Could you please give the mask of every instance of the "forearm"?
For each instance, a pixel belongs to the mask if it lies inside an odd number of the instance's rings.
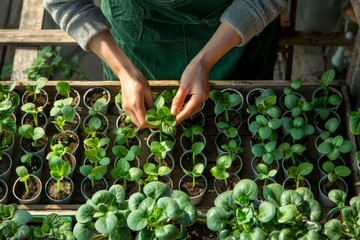
[[[209,71],[216,62],[224,55],[230,50],[237,45],[241,44],[242,40],[240,36],[237,32],[233,27],[226,23],[221,23],[219,27],[213,36],[203,48],[196,56],[193,61],[198,61]]]

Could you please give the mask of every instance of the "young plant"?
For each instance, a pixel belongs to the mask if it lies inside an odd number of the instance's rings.
[[[0,220],[1,224],[0,229],[0,239],[29,239],[30,235],[30,228],[27,224],[31,221],[33,217],[28,211],[17,208],[19,207],[15,204],[11,204],[7,205],[3,204],[0,204]]]
[[[258,176],[259,179],[264,181],[263,186],[263,188],[266,187],[268,179],[273,177],[277,174],[277,170],[273,169],[269,171],[268,166],[266,164],[262,163],[258,163],[256,167],[257,168]]]
[[[57,125],[62,132],[66,132],[64,128],[68,122],[72,122],[75,119],[76,115],[76,109],[71,105],[73,101],[73,98],[69,98],[61,99],[54,102],[54,105],[50,112],[50,115],[54,117],[55,116],[56,116],[55,121],[52,122]]]
[[[287,86],[283,89],[283,93],[286,95],[292,95],[298,91],[302,85],[303,84],[303,80],[299,79],[294,79],[292,80],[291,81],[290,86]]]
[[[66,98],[70,98],[71,97],[70,93],[71,95],[71,88],[69,83],[64,81],[58,81],[56,84],[56,89],[57,93]]]
[[[120,107],[122,110],[122,94],[121,89],[115,97],[115,101],[118,107]]]
[[[178,226],[186,227],[195,223],[197,216],[196,208],[190,203],[188,195],[181,191],[177,190],[172,190],[165,184],[161,182],[150,182],[144,186],[143,191],[145,193],[136,193],[131,196],[128,201],[128,204],[130,212],[126,221],[129,228],[137,233],[136,239],[141,239],[146,236],[146,239],[165,239],[169,240],[180,239],[182,235]]]
[[[143,149],[140,147],[135,145],[130,147],[130,149],[129,149],[122,145],[116,145],[112,147],[112,151],[115,156],[120,159],[124,159],[128,161],[133,161],[136,157],[140,157],[143,152]]]
[[[284,128],[288,131],[293,139],[294,142],[301,139],[314,133],[315,129],[313,125],[306,123],[305,119],[302,117],[298,117],[294,119],[288,117],[284,117],[282,120]]]
[[[173,148],[174,144],[173,142],[169,141],[164,141],[160,142],[156,141],[152,141],[154,142],[151,142],[150,147],[151,153],[155,155],[157,157],[158,161],[158,165],[159,167],[162,166],[162,159],[163,161],[166,157],[166,154]]]
[[[71,153],[71,149],[69,147],[65,147],[61,144],[50,145],[51,151],[47,154],[46,159],[48,159],[48,160],[55,156],[58,157],[62,158],[66,153]]]
[[[130,167],[130,166],[129,162],[125,159],[119,159],[119,161],[117,163],[115,168],[111,170],[111,174],[114,179],[118,180],[122,180],[123,184],[122,184],[125,190],[127,189],[127,181],[138,181],[141,177],[143,173],[142,170],[136,167]]]
[[[278,136],[277,129],[278,129],[282,126],[282,122],[281,119],[274,118],[270,119],[264,116],[259,114],[258,116],[257,114],[255,121],[252,121],[249,126],[249,129],[252,134],[257,134],[262,141],[269,139],[276,140]]]
[[[19,134],[25,138],[30,139],[34,142],[32,142],[32,147],[36,147],[38,144],[38,140],[45,136],[45,132],[43,128],[37,127],[33,128],[31,125],[27,124],[20,126],[19,130]]]
[[[254,145],[251,150],[253,154],[257,157],[261,157],[262,161],[267,164],[271,164],[274,160],[279,160],[283,158],[283,154],[281,150],[276,148],[276,141],[272,141],[265,144],[266,143],[259,143]]]
[[[48,80],[48,79],[44,77],[40,77],[35,81],[34,85],[26,85],[26,89],[29,94],[33,94],[33,101],[35,102],[37,99],[37,94],[39,94],[40,93],[42,88],[47,84]]]
[[[195,124],[194,126],[193,124],[190,128],[186,128],[184,131],[184,136],[191,139],[191,144],[195,143],[194,142],[195,135],[196,136],[200,135],[202,134],[204,130],[202,126]]]
[[[306,149],[306,147],[301,144],[297,143],[290,145],[291,144],[287,142],[283,142],[285,143],[280,144],[279,148],[280,150],[283,154],[283,158],[287,160],[290,159],[291,159],[293,165],[295,166],[299,160],[298,157],[301,156]]]
[[[75,238],[72,231],[72,221],[70,218],[66,217],[61,217],[57,214],[56,213],[52,213],[50,214],[45,216],[42,221],[41,226],[31,226],[31,233],[32,239],[39,239],[37,240],[44,239],[60,239],[75,240]]]
[[[345,140],[342,135],[338,135],[334,137],[330,137],[324,140],[317,148],[320,153],[325,154],[328,158],[330,160],[335,160],[339,158],[341,153],[347,153],[351,151],[353,146],[352,147],[352,143],[348,140]]]
[[[216,166],[212,167],[210,170],[210,171],[215,178],[219,180],[224,180],[226,188],[228,186],[228,182],[227,179],[228,179],[230,175],[226,170],[231,166],[232,160],[230,156],[231,155],[225,154],[218,158],[216,162]]]
[[[100,114],[101,114],[102,109],[106,106],[107,102],[107,101],[104,97],[100,98],[94,103],[93,107],[89,109],[89,112],[88,112],[90,116],[96,116]]]
[[[134,129],[129,127],[120,127],[112,129],[114,134],[115,134],[115,143],[118,145],[124,145],[128,148],[130,148],[130,140],[134,138],[135,138],[136,134]]]
[[[38,52],[37,56],[29,68],[25,69],[24,72],[29,80],[33,80],[37,79],[42,76],[47,76],[51,78],[55,76],[56,72],[59,72],[62,79],[69,79],[74,76],[76,76],[76,79],[87,79],[83,73],[78,70],[79,66],[79,57],[76,55],[73,56],[70,62],[66,61],[60,54],[61,46],[56,46],[54,50],[52,46],[46,46]]]
[[[336,118],[328,118],[330,119],[326,120],[325,125],[324,124],[325,131],[321,131],[320,134],[320,138],[323,140],[327,139],[332,136],[336,133],[336,131],[340,125],[340,123],[338,119]]]
[[[230,141],[230,139],[232,139],[238,136],[238,132],[235,127],[230,127],[229,123],[225,122],[219,122],[215,124],[225,135],[226,136],[228,141]]]
[[[59,194],[61,190],[60,185],[61,181],[66,177],[68,177],[71,171],[71,167],[69,163],[66,162],[62,159],[60,157],[54,156],[49,161],[50,174],[57,182],[57,190]]]
[[[305,178],[303,177],[309,175],[312,171],[313,170],[313,166],[312,164],[307,162],[302,162],[304,163],[301,163],[297,166],[291,166],[287,171],[288,177],[294,179],[296,184],[296,188],[299,188],[300,181],[304,180]]]
[[[196,156],[200,154],[204,148],[205,146],[203,142],[196,142],[192,144],[192,161],[194,166],[196,162]]]
[[[169,174],[171,170],[169,167],[165,166],[161,166],[159,167],[152,163],[145,163],[143,167],[143,170],[146,175],[147,175],[146,179],[139,179],[139,184],[144,185],[150,182],[157,181],[160,179],[158,178],[166,175]]]
[[[243,148],[235,141],[237,140],[232,139],[226,144],[222,144],[221,147],[230,157],[233,162],[236,158],[237,158],[238,154],[243,152]]]
[[[210,99],[214,101],[215,105],[214,109],[214,113],[217,115],[223,113],[224,111],[226,123],[227,122],[229,122],[229,117],[228,110],[237,106],[241,104],[242,99],[240,95],[235,93],[223,92],[219,90],[212,90],[210,93]]]
[[[350,132],[355,135],[359,135],[360,133],[360,108],[357,109],[357,110],[350,112],[347,113],[347,114],[349,117],[349,124]],[[357,151],[355,156],[358,163],[360,164],[360,151]]]
[[[199,163],[194,165],[192,171],[190,171],[184,170],[186,175],[190,176],[192,179],[192,187],[195,187],[196,183],[196,178],[201,177],[203,172],[205,168],[204,164],[203,163]]]
[[[250,108],[250,114],[260,113],[262,115],[267,115],[271,118],[278,119],[281,117],[281,110],[279,106],[277,106],[277,97],[273,90],[271,89],[265,89],[261,94],[260,96],[256,98],[255,104],[255,108]]]
[[[76,223],[73,230],[74,235],[77,240],[102,239],[131,239],[130,231],[126,223],[127,218],[131,210],[129,208],[128,203],[125,199],[125,189],[120,185],[112,185],[109,190],[101,190],[95,193],[92,198],[78,208],[76,212]]]
[[[41,107],[36,108],[35,104],[31,103],[27,103],[21,106],[21,110],[26,113],[31,114],[33,117],[34,123],[37,128],[39,126],[38,122],[39,122],[38,114],[41,112],[43,112],[43,108]]]
[[[335,93],[336,94],[331,94],[331,90],[330,85],[333,80],[334,80],[335,76],[335,71],[332,69],[322,74],[321,79],[322,80],[317,81],[319,87],[323,90],[323,94],[321,96],[315,97],[312,100],[312,104],[316,110],[317,109],[320,113],[321,119],[325,120],[326,119],[327,119],[331,110],[330,108],[335,107],[340,105],[342,101],[342,96],[339,95]]]
[[[289,94],[291,95],[286,95],[284,99],[284,103],[287,109],[291,112],[291,116],[292,118],[296,118],[302,116],[303,113],[311,111],[313,108],[312,104],[306,100],[306,99],[294,94]]]
[[[28,183],[27,181],[30,177],[30,176],[27,169],[25,169],[27,168],[23,166],[19,166],[16,168],[16,172],[20,179],[21,180],[19,181],[24,183],[26,193],[29,193]]]
[[[32,166],[32,162],[33,154],[29,153],[27,154],[25,154],[21,156],[21,159],[20,159],[23,164],[29,164],[27,165]]]
[[[149,109],[146,113],[145,117],[145,121],[149,124],[155,126],[159,128],[160,138],[160,142],[164,141],[163,140],[163,133],[173,136],[176,134],[176,116],[172,114],[169,108],[170,107],[164,106],[165,102],[165,101],[164,97],[160,96],[155,100],[154,105],[155,103],[155,108]]]
[[[346,177],[350,175],[351,173],[351,169],[346,166],[341,166],[343,165],[337,166],[335,167],[334,163],[330,161],[327,161],[323,163],[322,167],[324,171],[328,176],[328,181],[329,181],[331,185],[335,182],[337,181],[338,177]]]
[[[86,138],[84,141],[84,143],[88,149],[98,149],[103,147],[109,144],[110,140],[108,137],[99,138],[97,135],[97,131],[100,127],[101,125],[101,121],[100,119],[96,117],[92,117],[89,121],[88,126],[85,130],[85,132],[91,137]]]
[[[358,221],[360,212],[360,196],[355,196],[351,198],[348,205],[345,204],[345,200],[347,199],[347,194],[339,189],[334,189],[330,191],[328,196],[332,201],[336,203],[337,207],[330,210],[328,215],[338,211],[340,212],[340,218],[335,218],[330,220],[325,223],[323,229],[323,233],[330,239],[360,239],[360,234],[359,230],[360,228],[360,222]]]

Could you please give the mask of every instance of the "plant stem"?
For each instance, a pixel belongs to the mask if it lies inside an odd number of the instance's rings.
[[[38,127],[38,114],[36,111],[33,115],[35,126]]]
[[[227,109],[225,109],[225,116],[226,122],[229,122],[229,117]]]
[[[24,182],[24,183],[26,191],[27,194],[29,191],[27,181]]]
[[[95,180],[91,180],[92,189],[93,188],[95,187]]]
[[[127,179],[124,178],[123,181],[123,187],[125,191],[127,188]]]
[[[192,184],[192,188],[196,187],[195,186],[196,180],[195,182],[196,178],[197,177],[193,176]]]
[[[60,192],[60,180],[57,180],[57,188],[59,194]]]

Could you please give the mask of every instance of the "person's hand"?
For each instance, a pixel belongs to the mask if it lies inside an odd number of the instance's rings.
[[[206,101],[209,96],[210,90],[209,82],[208,78],[209,74],[209,70],[204,65],[201,61],[195,59],[189,63],[182,75],[180,81],[180,86],[172,102],[171,110],[172,114],[177,115],[176,120],[177,124],[198,112],[200,109],[202,104]],[[185,99],[187,95],[191,95],[190,99],[184,104]]]
[[[139,70],[134,66],[133,67],[130,72],[120,73],[119,77],[121,81],[122,101],[122,107],[125,112],[130,116],[132,122],[140,128],[152,127],[146,123],[145,118],[146,110],[153,107],[153,103],[152,92],[149,84],[147,80]]]

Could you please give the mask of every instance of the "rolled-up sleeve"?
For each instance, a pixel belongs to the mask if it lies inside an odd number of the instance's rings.
[[[282,12],[286,10],[287,6],[287,0],[234,0],[230,6],[226,9],[222,16],[220,20],[231,25],[238,33],[241,36],[242,40],[241,46],[245,44],[253,37],[258,34],[272,21]]]
[[[43,5],[48,12],[49,12],[56,23],[65,31],[78,42],[78,43],[84,50],[88,51],[88,44],[91,39],[99,33],[106,30],[110,28],[104,16],[99,7],[96,6],[92,0],[43,0]]]

